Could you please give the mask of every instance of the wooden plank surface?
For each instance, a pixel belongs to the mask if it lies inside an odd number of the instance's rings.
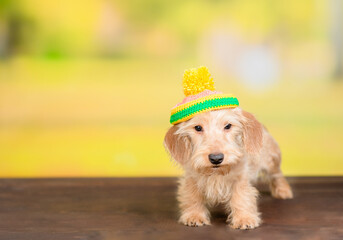
[[[100,239],[113,239],[117,240],[130,239],[257,239],[343,239],[343,177],[323,177],[321,178],[289,178],[290,182],[294,190],[295,196],[294,200],[281,200],[273,199],[264,185],[259,186],[261,193],[259,207],[264,222],[261,227],[254,230],[232,230],[225,224],[226,216],[220,209],[214,209],[212,213],[212,225],[198,228],[186,227],[177,223],[178,213],[177,203],[175,197],[177,182],[175,178],[125,178],[63,179],[0,179],[0,240],[23,239],[37,240]]]

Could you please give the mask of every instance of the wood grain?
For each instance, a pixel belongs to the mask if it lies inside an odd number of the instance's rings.
[[[259,202],[259,208],[262,213],[263,225],[255,230],[244,231],[231,229],[225,225],[226,215],[218,208],[212,210],[212,225],[198,228],[185,227],[177,223],[178,211],[175,195],[177,183],[176,178],[105,178],[83,179],[0,179],[0,240],[19,239],[50,240],[85,239],[113,239],[117,240],[128,239],[252,239],[343,239],[343,177],[310,177],[305,178],[289,178],[296,197],[292,200],[278,200],[271,197],[265,185],[260,185],[261,196]]]

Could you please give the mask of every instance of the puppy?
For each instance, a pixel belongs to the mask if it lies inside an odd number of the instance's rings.
[[[227,221],[233,229],[252,229],[258,227],[261,223],[260,214],[257,207],[257,201],[258,191],[251,184],[257,178],[260,171],[266,172],[269,180],[271,193],[273,197],[281,199],[289,199],[293,197],[292,191],[287,181],[280,170],[281,158],[281,153],[277,143],[262,124],[258,122],[254,116],[238,107],[209,111],[198,114],[189,120],[173,125],[165,135],[164,144],[173,159],[184,168],[184,176],[179,180],[178,198],[181,215],[179,222],[188,226],[197,226],[210,225],[210,214],[207,207],[219,204],[224,204],[228,216]]]

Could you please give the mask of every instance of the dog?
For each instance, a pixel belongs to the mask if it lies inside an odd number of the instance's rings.
[[[222,204],[228,216],[227,221],[233,229],[253,229],[261,225],[261,217],[257,205],[258,191],[252,184],[258,177],[261,171],[265,172],[268,179],[272,197],[280,199],[289,199],[293,198],[292,190],[280,169],[281,159],[281,153],[278,144],[263,125],[251,114],[238,107],[209,111],[198,114],[190,119],[172,126],[167,132],[164,139],[164,145],[171,156],[184,170],[184,175],[179,179],[178,194],[178,200],[181,213],[179,222],[187,226],[196,226],[210,225],[210,213],[207,207]]]

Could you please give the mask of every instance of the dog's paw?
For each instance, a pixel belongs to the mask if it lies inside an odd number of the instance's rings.
[[[271,193],[274,198],[281,199],[291,199],[293,198],[293,194],[291,189],[289,185],[282,185],[284,186],[279,186],[273,189]]]
[[[273,179],[271,182],[270,188],[271,190],[271,194],[274,198],[283,199],[292,199],[293,197],[292,189],[291,188],[287,181],[284,177],[280,177],[280,178]]]
[[[186,213],[181,216],[179,222],[187,226],[195,227],[207,225],[210,225],[210,220],[205,216],[203,214],[191,213],[190,214]]]
[[[237,216],[227,221],[231,222],[230,223],[229,226],[234,229],[240,229],[244,230],[257,228],[260,225],[261,221],[259,217],[257,216],[241,216],[237,217]]]

